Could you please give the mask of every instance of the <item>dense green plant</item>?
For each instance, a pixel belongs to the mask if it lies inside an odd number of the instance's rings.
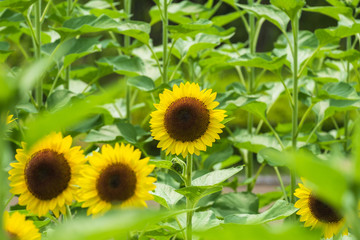
[[[2,0],[0,4],[0,117],[0,170],[0,217],[5,208],[25,214],[40,230],[44,239],[236,239],[321,239],[321,233],[302,226],[297,219],[294,192],[301,177],[305,178],[319,197],[347,219],[351,234],[347,237],[335,236],[334,239],[349,238],[360,239],[358,208],[360,184],[359,118],[360,44],[359,0],[328,0],[321,6],[312,6],[309,0],[272,0],[267,5],[263,1],[209,0],[202,4],[191,1],[154,0],[154,6],[149,10],[150,22],[134,20],[131,10],[141,6],[142,2],[127,0],[122,1],[102,0],[79,1],[75,0]],[[113,210],[101,217],[90,218],[76,201],[70,207],[67,216],[55,217],[50,213],[40,218],[25,210],[24,206],[9,204],[12,199],[7,179],[16,151],[23,141],[31,145],[53,131],[72,136],[76,145],[81,145],[86,156],[97,150],[104,143],[113,144],[120,142],[132,144],[157,167],[152,175],[157,178],[156,188],[152,193],[157,206],[146,210]],[[197,156],[168,155],[156,148],[157,142],[151,136],[149,121],[162,92],[189,81],[217,92],[218,108],[226,110],[225,129],[219,140]],[[338,22],[336,26],[317,29],[313,32],[302,29],[302,16],[304,12],[323,15]],[[257,52],[260,34],[266,21],[279,30],[280,34],[270,52]],[[258,179],[265,169],[275,175],[280,183],[277,191],[260,194],[253,194]],[[154,46],[152,37],[158,22],[162,27],[161,36],[162,44]],[[241,30],[249,34],[246,42],[233,42],[233,36]],[[222,15],[217,12],[224,4],[233,10]],[[7,125],[5,120],[8,114],[14,115],[15,121]],[[228,26],[238,20],[242,21],[244,28]],[[282,179],[290,175],[289,187]],[[0,239],[5,239],[5,232],[0,230]],[[280,223],[271,223],[283,219]]]

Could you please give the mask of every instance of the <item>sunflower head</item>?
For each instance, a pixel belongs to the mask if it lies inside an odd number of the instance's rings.
[[[7,234],[9,239],[12,240],[39,240],[41,239],[41,235],[36,227],[32,221],[28,220],[26,220],[25,215],[20,214],[19,212],[14,212],[11,216],[8,212],[4,212],[4,224],[5,234]]]
[[[9,172],[9,177],[12,194],[19,194],[19,205],[25,205],[28,210],[40,216],[45,215],[50,209],[58,217],[59,211],[66,213],[65,204],[71,205],[74,198],[73,196],[77,189],[77,179],[84,163],[85,163],[85,158],[80,147],[71,147],[72,141],[71,135],[63,138],[61,133],[52,133],[29,148],[22,142],[23,149],[17,149],[17,153],[15,157],[17,161],[11,164],[12,168]]]
[[[308,227],[310,226],[313,228],[320,228],[323,230],[324,236],[327,239],[340,232],[340,230],[344,227],[345,221],[344,217],[335,209],[326,203],[314,194],[310,189],[303,185],[304,184],[299,183],[299,188],[295,191],[294,195],[300,199],[295,203],[295,207],[299,208],[297,214],[301,216],[300,219],[301,222],[305,222],[304,226]],[[346,227],[342,234],[347,236],[348,230]]]
[[[148,164],[149,158],[140,159],[142,153],[131,145],[115,144],[114,148],[109,145],[103,145],[101,152],[93,152],[93,155],[88,158],[90,165],[86,166],[82,172],[82,177],[79,182],[80,188],[78,195],[78,201],[83,202],[82,207],[88,207],[87,215],[103,213],[114,207],[128,207],[147,206],[145,201],[153,199],[149,191],[155,189],[154,183],[156,179],[148,176],[153,170],[155,166]]]
[[[211,89],[207,90],[205,89],[201,91],[199,85],[195,83],[191,83],[187,82],[186,84],[181,83],[180,86],[174,85],[172,92],[166,88],[163,93],[159,95],[160,100],[159,104],[154,104],[157,110],[152,112],[150,121],[152,136],[159,141],[158,147],[166,150],[166,154],[172,153],[177,155],[181,154],[185,157],[189,153],[199,155],[201,150],[205,151],[207,146],[211,146],[214,141],[218,139],[224,125],[221,123],[226,115],[224,110],[216,110],[214,109],[219,103],[215,101],[216,93],[212,93]]]

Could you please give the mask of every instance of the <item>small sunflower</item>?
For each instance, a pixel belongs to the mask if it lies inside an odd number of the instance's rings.
[[[26,209],[40,216],[44,216],[50,209],[58,218],[60,210],[63,214],[67,213],[65,204],[71,205],[77,189],[77,180],[80,176],[80,172],[85,162],[85,158],[80,147],[71,147],[72,143],[72,137],[70,136],[63,138],[61,133],[52,133],[41,140],[28,150],[26,143],[22,143],[22,149],[17,149],[17,153],[15,157],[17,162],[9,164],[13,167],[9,172],[10,187],[13,194],[19,194],[19,205],[26,205]]]
[[[149,191],[156,189],[154,183],[157,179],[148,176],[154,169],[155,165],[148,165],[149,158],[140,159],[142,153],[131,145],[117,144],[113,147],[107,144],[102,146],[101,153],[93,151],[93,155],[88,158],[90,165],[86,166],[82,172],[83,176],[79,182],[80,188],[78,196],[78,201],[83,202],[82,207],[89,207],[87,211],[87,215],[94,214],[103,213],[114,207],[136,207],[140,206],[147,207],[146,200],[152,200],[153,198]]]
[[[15,212],[10,216],[8,212],[4,212],[4,220],[5,232],[8,236],[10,240],[39,240],[41,239],[41,235],[36,227],[32,221],[28,220],[25,219],[25,215],[20,214],[19,212]]]
[[[337,211],[314,195],[312,191],[308,188],[303,185],[304,184],[299,183],[300,188],[296,189],[294,195],[300,199],[295,203],[295,207],[299,208],[297,214],[301,215],[300,220],[301,222],[305,222],[304,225],[305,227],[320,228],[323,230],[324,236],[327,240],[337,233],[344,227],[345,221],[344,217],[340,214]],[[348,230],[346,227],[342,234],[344,235],[348,235]]]
[[[159,140],[158,147],[166,150],[166,154],[172,153],[177,155],[182,154],[184,158],[189,153],[199,155],[201,151],[205,151],[207,146],[211,146],[216,139],[220,139],[219,134],[224,126],[221,122],[225,117],[225,110],[216,110],[214,109],[219,103],[215,101],[216,93],[212,93],[211,89],[207,90],[205,89],[201,91],[198,84],[188,82],[185,84],[181,83],[180,86],[174,85],[172,92],[167,89],[159,96],[160,100],[159,104],[154,104],[157,110],[151,113],[151,118],[150,122],[152,135],[154,139]]]

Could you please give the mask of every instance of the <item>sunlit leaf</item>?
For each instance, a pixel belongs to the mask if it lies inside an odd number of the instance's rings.
[[[156,183],[156,188],[152,194],[154,196],[155,200],[156,201],[165,207],[169,209],[176,205],[176,203],[184,197],[184,196],[175,191],[175,188],[172,187],[168,185],[161,183]]]
[[[300,9],[305,5],[305,1],[303,0],[270,0],[271,4],[272,4],[280,9],[286,13],[289,17],[289,18],[293,20]]]
[[[242,166],[238,166],[240,167],[226,169],[220,170],[216,170],[197,178],[193,180],[192,185],[195,186],[210,186],[218,184],[224,181],[233,176],[242,170],[243,168]]]

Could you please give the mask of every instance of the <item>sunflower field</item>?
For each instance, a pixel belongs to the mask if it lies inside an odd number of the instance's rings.
[[[82,0],[0,0],[0,240],[238,240],[312,240],[329,239],[360,240],[360,0]]]

